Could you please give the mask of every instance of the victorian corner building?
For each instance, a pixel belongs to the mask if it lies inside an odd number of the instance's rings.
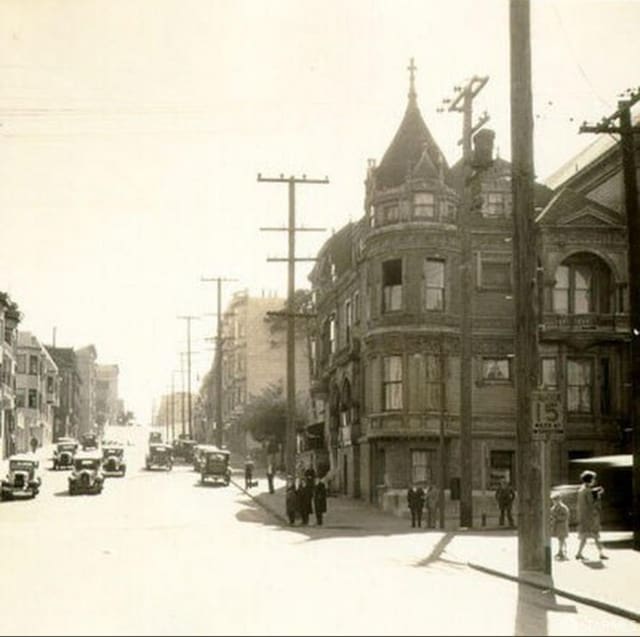
[[[365,184],[363,217],[337,231],[323,246],[310,277],[317,319],[311,346],[311,393],[317,418],[302,435],[301,447],[306,461],[330,468],[335,489],[388,509],[405,508],[404,493],[410,482],[438,483],[440,453],[444,463],[447,502],[457,499],[460,473],[461,268],[461,235],[458,223],[463,171],[462,160],[449,167],[424,120],[412,85],[403,119],[379,165],[369,159]],[[628,424],[629,333],[625,219],[622,204],[620,150],[612,147],[582,168],[556,177],[554,189],[535,184],[536,237],[540,276],[539,385],[560,391],[564,401],[565,439],[553,445],[552,483],[570,482],[570,459],[629,451]],[[492,155],[493,132],[484,130],[475,135],[470,226],[473,259],[472,318],[472,467],[474,500],[490,497],[501,477],[517,485],[515,399],[513,369],[514,335],[511,164]],[[441,426],[445,437],[442,451],[439,442]]]

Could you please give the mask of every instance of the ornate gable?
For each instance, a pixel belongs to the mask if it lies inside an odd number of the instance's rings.
[[[587,227],[600,226],[606,228],[626,226],[625,219],[620,213],[568,188],[564,188],[557,192],[536,218],[536,223],[542,226],[548,225],[555,226]]]

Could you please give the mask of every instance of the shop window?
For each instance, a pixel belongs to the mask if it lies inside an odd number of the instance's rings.
[[[403,276],[402,269],[402,259],[393,259],[382,263],[383,291],[383,311],[386,312],[400,310],[402,307]]]

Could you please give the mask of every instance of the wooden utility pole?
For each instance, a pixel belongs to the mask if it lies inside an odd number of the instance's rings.
[[[473,447],[472,380],[473,358],[472,308],[471,299],[473,291],[473,264],[471,226],[471,211],[472,147],[472,137],[490,118],[484,113],[477,124],[473,126],[473,100],[487,83],[489,78],[473,76],[464,87],[457,86],[454,90],[457,94],[454,98],[442,100],[448,111],[463,113],[463,131],[460,143],[463,149],[463,178],[458,223],[461,246],[460,283],[460,341],[461,345],[460,364],[460,527],[473,527],[472,469],[473,459]]]
[[[518,515],[518,561],[520,570],[546,572],[546,560],[544,547],[543,508],[548,506],[548,494],[542,494],[542,443],[532,440],[532,393],[537,385],[537,347],[536,256],[534,225],[534,182],[530,23],[530,0],[510,0],[511,112],[512,178],[514,232],[513,255],[515,290],[515,362],[517,465]]]
[[[302,178],[290,177],[264,178],[258,173],[258,182],[288,183],[288,196],[289,206],[287,227],[268,227],[260,228],[261,231],[275,231],[288,233],[288,258],[271,258],[267,261],[288,262],[288,287],[286,316],[287,316],[287,412],[285,455],[286,470],[291,475],[295,474],[297,449],[295,416],[296,412],[295,366],[295,309],[294,304],[295,282],[295,264],[299,261],[314,261],[314,258],[295,258],[295,240],[296,232],[305,232],[324,231],[324,228],[318,228],[296,227],[295,214],[295,184],[329,184],[328,178],[320,179],[308,179],[304,174]]]
[[[201,277],[201,281],[206,282],[217,282],[217,321],[216,344],[216,421],[215,436],[216,446],[222,448],[224,440],[222,399],[223,401],[223,380],[222,376],[223,368],[222,355],[223,357],[222,318],[222,283],[237,281],[237,279],[218,277],[213,277],[207,278]]]
[[[172,373],[171,398],[171,440],[173,441],[175,438],[175,376],[176,370],[173,370]]]
[[[635,156],[635,134],[640,132],[640,126],[633,126],[631,116],[631,107],[640,100],[640,89],[634,92],[627,90],[628,98],[618,102],[618,110],[608,117],[604,118],[599,124],[591,126],[584,123],[579,132],[619,134],[621,143],[625,198],[625,208],[627,224],[631,344],[631,395],[630,416],[632,433],[633,475],[633,549],[640,552],[640,248],[640,222],[638,200],[637,171]],[[613,124],[617,119],[618,125]]]
[[[192,412],[191,376],[191,356],[192,352],[191,347],[191,322],[198,319],[199,317],[191,315],[184,316],[179,316],[176,318],[187,321],[187,340],[188,344],[187,361],[187,371],[188,401],[188,435],[191,440],[193,437]]]

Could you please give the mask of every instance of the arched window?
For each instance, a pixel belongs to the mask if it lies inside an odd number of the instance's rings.
[[[582,314],[595,313],[606,314],[611,312],[613,307],[612,296],[613,287],[611,271],[606,263],[596,255],[585,253],[580,253],[572,256],[559,265],[556,271],[553,293],[553,312],[561,314]]]

